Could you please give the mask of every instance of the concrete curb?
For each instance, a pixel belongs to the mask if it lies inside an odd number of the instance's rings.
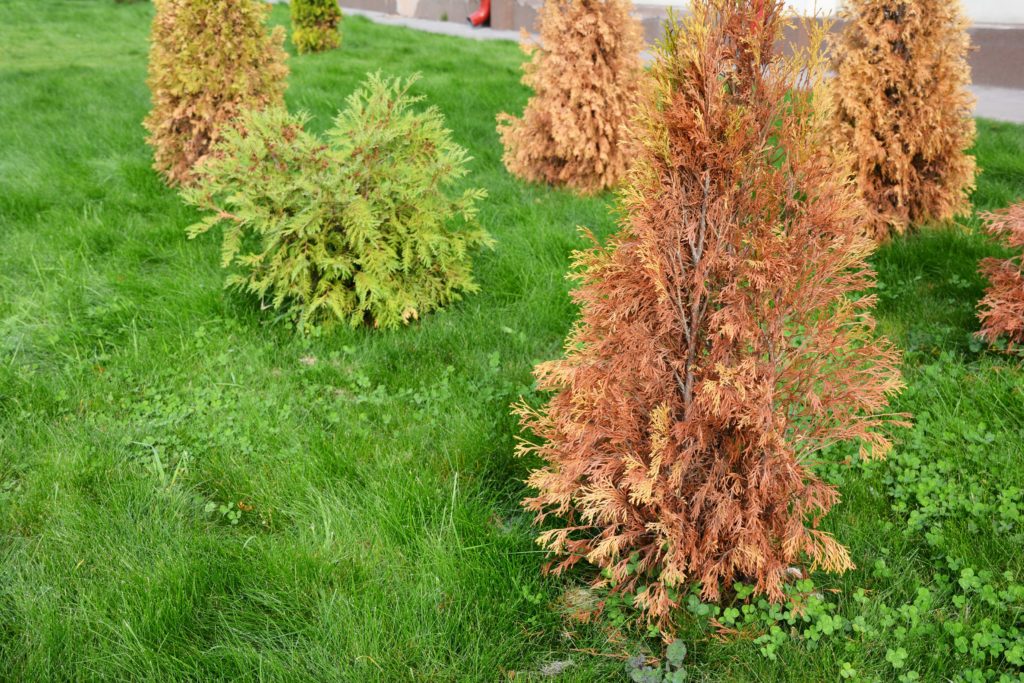
[[[975,116],[1019,124],[1024,124],[1024,90],[981,85],[972,85],[971,90],[977,99],[975,111]]]

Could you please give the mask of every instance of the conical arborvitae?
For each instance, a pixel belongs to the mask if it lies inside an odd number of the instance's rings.
[[[521,442],[519,453],[538,456],[544,463],[528,477],[536,495],[523,502],[548,528],[537,541],[557,558],[556,573],[584,560],[601,568],[617,591],[638,590],[635,604],[665,625],[679,596],[699,581],[705,599],[718,600],[720,587],[742,579],[773,600],[782,600],[787,568],[806,562],[836,572],[852,566],[846,549],[815,525],[840,496],[811,469],[823,450],[840,442],[858,442],[865,457],[886,453],[887,399],[902,387],[895,348],[875,335],[872,316],[874,275],[865,262],[874,244],[864,235],[862,207],[851,182],[843,182],[828,144],[828,117],[819,88],[826,68],[820,55],[821,31],[813,28],[812,46],[785,59],[773,47],[781,36],[783,0],[694,0],[690,16],[670,25],[633,131],[637,146],[621,200],[621,228],[608,245],[577,253],[581,318],[566,341],[564,358],[537,367],[539,389],[556,393],[543,408],[518,407],[521,422],[538,440]]]
[[[847,23],[836,47],[835,123],[838,142],[852,147],[855,176],[871,216],[869,231],[879,241],[926,222],[946,220],[969,211],[976,169],[974,158],[965,153],[974,142],[973,97],[968,90],[971,75],[966,56],[970,48],[967,21],[957,0],[848,0],[842,17]]]
[[[234,122],[242,110],[282,103],[288,70],[285,64],[286,54],[283,49],[284,31],[279,27],[269,34],[264,25],[269,6],[257,0],[155,0],[156,14],[153,22],[148,81],[154,106],[143,124],[150,133],[148,142],[154,149],[155,167],[171,185],[190,182],[194,165],[205,157],[220,137],[223,127]]]
[[[635,103],[642,70],[640,55],[643,43],[640,24],[631,14],[631,0],[547,0],[539,13],[540,46],[524,40],[523,49],[532,58],[524,66],[523,83],[534,90],[521,119],[502,113],[498,118],[504,153],[503,162],[512,174],[529,181],[568,186],[583,193],[598,192],[617,183],[625,172],[626,162],[622,141],[622,130]]]
[[[299,53],[316,52],[337,48],[341,42],[341,35],[338,29],[342,14],[337,0],[291,0],[290,11],[293,28],[292,41]]]
[[[982,325],[980,335],[991,343],[1003,338],[1014,344],[1024,344],[1024,255],[1019,253],[1010,259],[989,258],[982,261],[982,273],[989,279],[990,285],[980,305],[979,315]],[[1024,203],[1019,203],[1007,209],[987,216],[989,232],[1006,243],[1011,249],[1024,250]]]

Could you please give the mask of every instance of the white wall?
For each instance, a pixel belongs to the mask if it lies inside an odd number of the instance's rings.
[[[973,21],[977,23],[1010,24],[1024,24],[1024,0],[962,0],[968,14]],[[799,11],[806,14],[812,13],[815,7],[820,11],[830,12],[835,10],[843,0],[788,0],[790,4]],[[684,6],[686,1],[674,0],[633,0],[637,4],[663,5],[670,6]]]

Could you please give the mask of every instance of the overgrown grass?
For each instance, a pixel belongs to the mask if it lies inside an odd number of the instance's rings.
[[[516,428],[506,405],[531,389],[531,364],[556,355],[574,316],[564,276],[582,224],[604,237],[613,229],[608,197],[586,199],[513,181],[502,168],[494,118],[498,110],[520,111],[528,93],[518,84],[520,56],[514,44],[459,41],[345,18],[342,50],[292,59],[288,104],[311,113],[321,130],[368,70],[424,75],[413,89],[441,108],[457,138],[475,157],[471,182],[491,192],[481,219],[499,244],[476,261],[482,293],[400,332],[342,329],[314,339],[300,339],[244,298],[223,291],[216,238],[187,241],[183,229],[196,218],[154,175],[140,122],[146,111],[145,54],[150,5],[93,0],[7,1],[0,6],[0,678],[14,680],[508,680],[531,680],[548,662],[572,659],[561,680],[615,680],[623,675],[617,655],[657,644],[607,618],[585,626],[563,618],[561,596],[581,580],[543,578],[528,517],[518,509],[528,464],[512,458]],[[952,679],[966,670],[1021,671],[1006,658],[1021,620],[1022,597],[1011,589],[1024,580],[1020,492],[1024,487],[1024,370],[1011,359],[980,352],[970,337],[983,284],[976,273],[977,258],[995,252],[971,221],[962,229],[933,230],[890,244],[875,257],[881,280],[880,326],[906,349],[908,390],[897,406],[918,416],[887,463],[826,470],[845,496],[825,523],[848,545],[859,569],[842,577],[814,577],[825,596],[793,636],[787,623],[774,634],[766,611],[718,619],[745,628],[726,643],[713,639],[706,617],[683,618],[690,674],[698,681],[823,681],[853,670],[860,679],[890,681],[915,670],[924,681]],[[984,171],[974,200],[987,210],[1024,196],[1024,128],[982,121],[977,154]],[[1005,647],[989,644],[987,622],[1000,627]]]

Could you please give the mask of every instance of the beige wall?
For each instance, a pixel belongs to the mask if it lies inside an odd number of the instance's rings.
[[[1024,3],[1019,0],[961,0],[965,10],[974,23],[1018,24],[1024,24]],[[789,0],[789,4],[800,13],[811,14],[816,11],[825,12],[833,12],[842,5],[842,0]],[[679,5],[678,0],[648,0],[651,4],[666,5]]]
[[[970,55],[974,84],[981,85],[1024,89],[1024,23],[1016,27],[975,26],[970,32],[976,48]],[[342,0],[341,5],[430,20],[446,19],[451,22],[464,23],[467,16],[479,5],[479,0]],[[492,28],[517,30],[522,27],[532,31],[535,27],[536,11],[543,0],[492,0]],[[650,43],[660,37],[668,0],[652,0],[663,4],[653,4],[651,0],[644,0],[645,4],[637,4],[637,12],[643,21],[646,37]],[[986,0],[975,0],[970,5],[978,16],[989,16],[982,13],[1002,7],[1001,17],[1014,17],[1024,13],[1024,0],[1010,0],[1006,2],[990,2]],[[811,4],[815,0],[790,0]]]

